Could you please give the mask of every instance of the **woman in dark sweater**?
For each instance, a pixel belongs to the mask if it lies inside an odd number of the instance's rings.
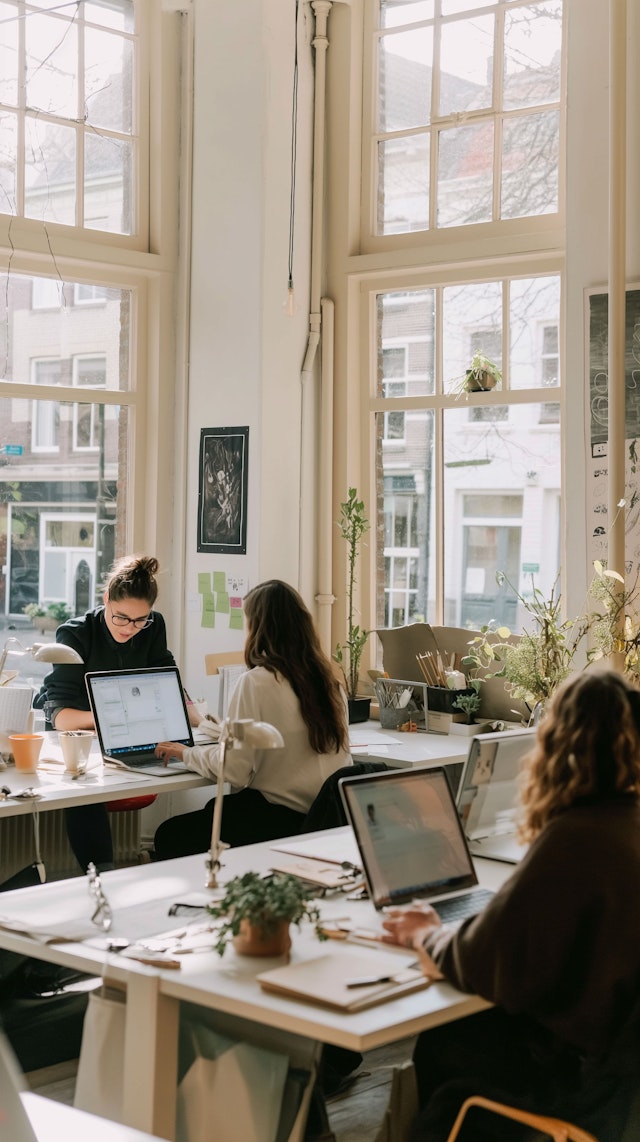
[[[105,584],[104,604],[87,613],[83,618],[74,618],[61,625],[56,632],[56,641],[73,647],[82,657],[82,665],[57,664],[46,677],[34,704],[45,711],[46,729],[95,729],[85,683],[85,674],[90,671],[169,666],[175,665],[174,657],[167,648],[165,624],[162,615],[152,609],[158,594],[157,580],[158,560],[147,556],[127,556],[115,563]],[[102,870],[113,867],[113,846],[108,816],[104,805],[96,804],[65,810],[68,837],[75,855],[84,871],[91,860]]]
[[[391,942],[424,948],[446,978],[463,991],[479,994],[496,1005],[493,1009],[420,1035],[414,1057],[423,1107],[414,1137],[424,1142],[446,1139],[459,1105],[469,1094],[485,1094],[515,1105],[568,1119],[595,1133],[600,1142],[619,1142],[640,1068],[640,844],[640,695],[619,673],[589,671],[572,677],[557,693],[539,731],[523,775],[521,835],[531,845],[520,865],[484,910],[454,930],[444,926],[431,906],[391,910],[384,922]],[[490,1137],[499,1137],[494,1118]],[[474,1137],[484,1137],[478,1125]]]

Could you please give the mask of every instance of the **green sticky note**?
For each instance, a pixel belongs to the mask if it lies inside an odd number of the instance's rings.
[[[230,610],[229,596],[227,592],[216,592],[216,610],[220,613],[228,614]]]
[[[213,590],[217,592],[226,593],[226,572],[213,572]]]
[[[212,628],[215,627],[215,596],[210,592],[203,593],[202,627]]]
[[[198,573],[198,593],[203,595],[211,592],[211,576],[209,572]]]
[[[232,607],[230,610],[230,614],[229,629],[243,630],[243,612],[242,608],[238,608]]]

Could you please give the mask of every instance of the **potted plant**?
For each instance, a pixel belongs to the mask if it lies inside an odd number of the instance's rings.
[[[470,366],[466,370],[462,383],[462,391],[467,392],[490,391],[502,382],[502,374],[500,368],[479,350],[473,354]]]
[[[45,604],[41,603],[31,603],[24,607],[24,612],[31,620],[35,628],[42,633],[56,629],[62,623],[72,617],[70,608],[63,602]]]
[[[265,877],[256,872],[248,872],[233,879],[226,885],[224,899],[209,906],[208,910],[214,919],[222,921],[217,933],[216,951],[222,957],[230,940],[238,953],[251,955],[272,956],[282,955],[289,950],[291,943],[289,928],[291,923],[299,927],[305,918],[315,924],[315,932],[319,939],[327,938],[320,927],[320,913],[318,907],[311,902],[313,890],[310,885],[296,877],[283,873],[273,873]]]
[[[517,591],[502,572],[498,572],[495,579],[500,587],[507,583],[529,616],[529,628],[511,642],[511,630],[505,626],[496,626],[494,620],[481,628],[480,634],[469,643],[470,653],[462,662],[482,672],[483,678],[504,677],[506,690],[516,698],[524,701],[534,721],[559,685],[575,668],[575,655],[593,624],[594,616],[588,613],[573,619],[561,619],[561,598],[555,581],[548,598],[532,583],[531,595],[525,597]]]
[[[481,704],[480,689],[482,682],[482,678],[472,678],[468,680],[468,690],[460,694],[452,704],[452,708],[464,714],[466,724],[473,725],[475,720],[475,716],[480,709]]]
[[[370,698],[357,697],[360,663],[369,633],[354,621],[354,589],[356,582],[356,565],[362,538],[369,529],[369,523],[365,513],[364,502],[359,499],[355,488],[348,488],[348,498],[340,504],[341,514],[338,523],[342,537],[347,544],[347,637],[345,642],[337,644],[334,656],[342,671],[344,677],[349,705],[349,722],[353,723],[367,720],[370,710]]]

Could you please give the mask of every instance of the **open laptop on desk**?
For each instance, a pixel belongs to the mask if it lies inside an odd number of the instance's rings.
[[[357,843],[371,901],[378,910],[388,906],[422,898],[435,906],[443,919],[460,919],[481,910],[493,893],[479,887],[471,856],[447,778],[443,767],[394,770],[343,778],[339,783],[343,803]]]
[[[534,744],[536,729],[524,729],[478,735],[472,739],[458,790],[457,804],[471,852],[476,856],[516,863],[524,856],[527,846],[518,841],[516,818],[518,802],[518,782],[523,760]]]
[[[175,758],[165,766],[155,755],[155,748],[161,741],[174,741],[190,747],[194,744],[178,667],[88,672],[85,677],[87,689],[101,751],[105,761],[150,776],[170,776],[178,772],[187,772],[186,766]]]

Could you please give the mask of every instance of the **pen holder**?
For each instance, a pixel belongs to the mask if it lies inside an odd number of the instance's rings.
[[[474,692],[472,688],[453,690],[447,687],[435,687],[427,686],[427,699],[429,711],[451,714],[457,720],[462,721],[466,721],[466,716],[463,711],[456,708],[454,704],[460,696],[473,694]]]
[[[379,706],[379,719],[381,728],[398,729],[407,725],[413,729],[426,729],[426,694],[427,688],[425,684],[397,679],[379,678],[373,683]]]

